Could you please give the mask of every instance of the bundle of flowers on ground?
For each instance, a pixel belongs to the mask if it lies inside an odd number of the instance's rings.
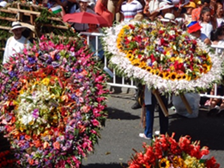
[[[121,23],[112,28],[105,29],[105,37],[103,37],[104,48],[110,56],[110,62],[114,68],[128,77],[139,79],[141,80],[151,88],[159,89],[162,92],[171,92],[177,94],[184,92],[194,92],[211,87],[212,82],[220,82],[222,70],[221,65],[222,61],[221,58],[211,53],[209,48],[200,41],[195,39],[190,35],[175,25],[164,25],[160,22],[152,22],[145,21],[139,22]]]
[[[1,131],[3,131],[8,139],[15,154],[17,160],[17,164],[21,167],[61,167],[80,167],[82,158],[86,156],[89,152],[93,151],[93,145],[96,143],[99,136],[99,130],[101,126],[105,121],[107,114],[105,110],[106,104],[106,98],[108,91],[106,88],[106,77],[102,70],[96,66],[96,62],[82,40],[68,41],[65,45],[60,39],[58,43],[54,42],[55,38],[49,39],[42,37],[40,42],[29,49],[12,57],[8,63],[4,64],[0,77],[1,82],[0,87],[1,96],[0,113]]]
[[[205,146],[201,148],[200,141],[192,142],[190,136],[180,137],[178,143],[174,138],[174,133],[171,137],[167,135],[161,135],[153,139],[151,145],[143,144],[144,151],[140,152],[135,151],[137,152],[128,163],[129,168],[219,168],[220,166],[216,161],[214,157],[209,157],[209,149]]]

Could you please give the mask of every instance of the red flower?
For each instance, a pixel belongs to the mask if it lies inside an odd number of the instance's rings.
[[[134,30],[135,28],[135,26],[131,24],[129,24],[129,27]]]
[[[216,160],[213,156],[212,158],[206,161],[206,168],[219,168],[220,166],[217,162],[216,164]]]

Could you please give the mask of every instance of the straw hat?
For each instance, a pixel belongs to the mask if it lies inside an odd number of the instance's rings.
[[[201,5],[201,0],[194,0],[195,4],[200,5]]]
[[[191,8],[189,7],[193,8],[196,8],[196,4],[193,2],[188,2],[190,3],[184,6],[186,8]]]
[[[187,32],[189,33],[192,33],[197,31],[201,29],[202,28],[198,22],[197,22],[193,24],[190,23],[190,27],[189,25]]]
[[[10,33],[11,32],[16,29],[22,28],[22,31],[24,31],[26,27],[24,26],[22,26],[22,24],[20,22],[16,21],[12,23],[12,28],[10,29]]]
[[[163,22],[168,22],[177,23],[175,22],[175,18],[174,14],[170,13],[166,13],[164,17],[165,18],[159,19]]]

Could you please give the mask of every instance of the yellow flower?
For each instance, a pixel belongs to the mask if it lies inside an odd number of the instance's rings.
[[[143,61],[141,61],[139,67],[142,69],[146,69],[146,63]]]
[[[210,71],[211,67],[211,65],[203,64],[202,66],[204,71],[202,72],[206,73]]]
[[[173,163],[174,168],[181,168],[179,167],[183,168],[186,167],[186,166],[183,159],[181,157],[175,156],[173,159],[172,163]]]
[[[169,75],[169,79],[174,80],[178,79],[177,78],[177,73],[175,72],[171,72]]]
[[[152,73],[152,69],[149,65],[147,68],[146,66],[146,70],[151,73]]]
[[[170,60],[172,62],[176,61],[175,60],[175,57],[171,57]]]
[[[191,76],[186,75],[186,80],[190,81],[192,79]]]
[[[140,65],[140,61],[138,59],[134,59],[134,60],[130,62],[135,66],[139,66]]]
[[[169,79],[169,73],[167,72],[162,72],[164,80],[165,79]]]
[[[159,163],[159,168],[169,168],[170,167],[170,163],[169,160],[165,159],[167,158],[162,158]]]
[[[49,78],[45,78],[40,82],[43,84],[48,86],[50,82],[50,79]]]
[[[155,75],[159,75],[160,73],[159,69],[154,69],[152,73]]]

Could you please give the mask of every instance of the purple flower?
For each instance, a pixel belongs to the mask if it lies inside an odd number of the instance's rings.
[[[32,114],[35,119],[37,119],[39,116],[39,110],[38,109],[34,109]]]

